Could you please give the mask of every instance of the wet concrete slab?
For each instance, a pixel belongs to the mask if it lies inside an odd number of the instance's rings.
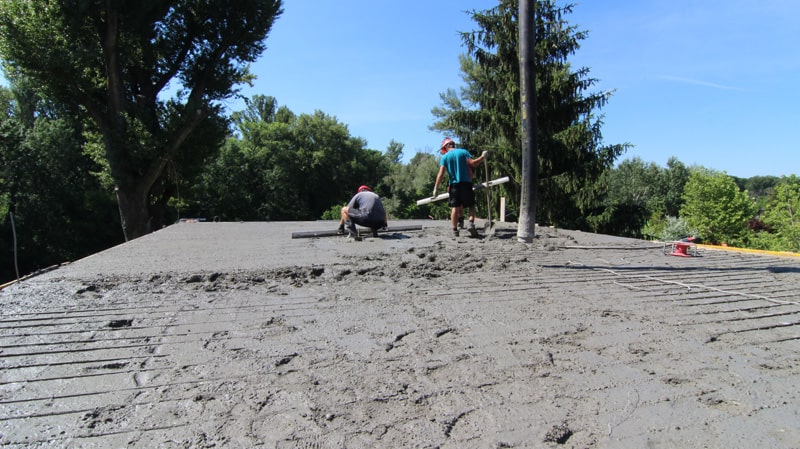
[[[799,447],[800,373],[800,261],[796,258],[699,248],[697,257],[668,257],[658,243],[542,227],[531,244],[517,242],[515,224],[498,223],[496,235],[484,238],[452,237],[447,221],[403,221],[396,224],[423,226],[420,231],[390,233],[356,242],[342,237],[291,239],[292,232],[335,228],[336,222],[237,223],[181,223],[0,290],[0,443],[7,447],[460,447],[555,447],[598,448],[685,447]]]

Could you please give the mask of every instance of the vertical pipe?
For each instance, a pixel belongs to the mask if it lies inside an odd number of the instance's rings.
[[[536,211],[536,194],[538,183],[538,153],[536,143],[536,93],[534,65],[535,61],[535,12],[536,4],[535,0],[520,0],[519,9],[519,37],[518,41],[520,68],[521,120],[522,134],[522,177],[520,214],[517,234],[518,242],[531,243],[535,235]]]

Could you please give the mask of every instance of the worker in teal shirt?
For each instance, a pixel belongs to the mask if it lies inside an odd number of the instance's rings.
[[[475,201],[472,178],[472,169],[480,165],[487,155],[488,151],[483,151],[480,157],[474,159],[466,149],[456,148],[455,142],[449,138],[445,138],[442,142],[440,151],[442,155],[440,162],[440,168],[434,186],[433,197],[437,195],[438,187],[446,170],[449,178],[448,185],[449,198],[448,203],[451,208],[451,221],[454,237],[459,235],[458,225],[459,219],[463,217],[464,207],[469,208],[469,218],[470,224],[468,230],[472,237],[477,237],[478,233],[474,226],[475,214]]]

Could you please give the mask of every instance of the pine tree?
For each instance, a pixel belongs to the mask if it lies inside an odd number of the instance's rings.
[[[595,182],[630,145],[626,144],[603,145],[601,132],[602,116],[596,116],[593,112],[606,104],[613,92],[587,93],[597,80],[590,78],[588,68],[573,69],[566,58],[579,48],[579,42],[588,35],[567,23],[563,17],[572,12],[573,5],[557,7],[555,1],[536,1],[536,46],[537,140],[539,172],[537,219],[540,224],[553,224],[564,227],[581,228],[586,226],[585,216],[596,206]],[[486,149],[490,150],[490,167],[494,175],[510,176],[514,182],[503,186],[511,209],[519,203],[519,187],[521,180],[521,119],[519,85],[518,30],[518,0],[501,0],[496,7],[483,11],[471,11],[472,17],[481,29],[461,34],[467,53],[459,58],[466,86],[458,93],[451,89],[440,95],[443,105],[432,110],[437,120],[431,128],[452,135],[466,148],[476,152]]]

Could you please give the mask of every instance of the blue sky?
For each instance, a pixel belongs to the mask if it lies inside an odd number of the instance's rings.
[[[595,112],[603,115],[603,140],[605,144],[630,143],[634,147],[619,159],[637,158],[663,166],[672,155],[687,165],[700,165],[740,177],[800,174],[800,146],[796,132],[800,126],[800,66],[800,0],[581,0],[565,20],[590,34],[570,60],[573,67],[589,67],[591,77],[599,80],[591,92],[614,91],[608,105]],[[384,151],[392,139],[404,144],[405,162],[418,152],[434,152],[444,135],[427,130],[434,120],[431,109],[440,105],[440,93],[463,86],[457,55],[465,53],[458,32],[477,29],[467,11],[489,9],[498,3],[494,0],[288,0],[267,41],[267,50],[251,68],[258,77],[253,87],[244,87],[243,95],[268,94],[297,114],[323,111],[347,125],[351,135],[366,139],[369,148]],[[244,108],[240,100],[226,104],[231,111]]]
[[[688,165],[700,165],[740,177],[800,174],[800,147],[796,133],[800,125],[800,26],[800,3],[795,0],[626,0],[610,1],[588,0],[578,3],[566,21],[590,33],[570,60],[574,67],[586,66],[598,81],[595,91],[615,90],[612,99],[599,113],[604,114],[603,139],[606,144],[627,143],[635,145],[621,160],[636,156],[664,167],[671,155]],[[405,161],[419,151],[433,151],[444,136],[427,130],[434,119],[430,109],[440,104],[439,93],[463,86],[457,56],[464,52],[458,33],[477,28],[465,11],[488,9],[497,3],[491,0],[357,0],[321,1],[286,0],[284,10],[267,41],[268,49],[252,68],[258,77],[253,88],[244,89],[245,95],[263,94],[272,96],[297,114],[321,110],[347,125],[351,135],[366,139],[370,148],[384,151],[392,138],[404,144]]]

